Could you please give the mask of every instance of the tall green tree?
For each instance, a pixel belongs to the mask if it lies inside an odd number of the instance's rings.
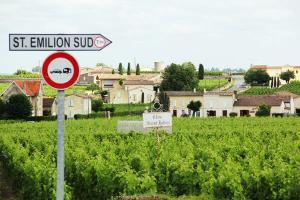
[[[113,69],[112,72],[112,74],[115,74],[115,69]]]
[[[94,83],[90,84],[89,86],[87,86],[86,90],[92,91],[93,94],[94,92],[95,91],[100,91],[100,89],[99,85],[98,85]]]
[[[136,75],[140,75],[140,66],[141,65],[137,64],[136,69]]]
[[[196,71],[194,66],[189,64],[181,64],[183,65],[171,63],[165,70],[162,75],[163,79],[161,85],[161,89],[164,91],[190,91],[197,87],[198,81],[196,74]]]
[[[17,71],[13,74],[16,75],[29,74],[31,73],[27,71],[22,69],[17,69]]]
[[[246,83],[253,85],[268,85],[271,78],[265,70],[251,70],[251,69],[247,71],[244,77]]]
[[[127,71],[127,75],[131,75],[131,70],[130,63],[128,63]]]
[[[22,94],[16,94],[9,97],[7,104],[6,102],[6,111],[9,117],[10,116],[11,118],[20,119],[24,119],[32,115],[32,105],[26,95]]]
[[[193,117],[195,113],[195,112],[199,111],[201,106],[202,105],[200,101],[192,101],[194,100],[190,101],[190,102],[187,106],[187,108],[193,111]]]
[[[123,68],[122,63],[119,63],[118,70],[120,75],[123,75]]]
[[[98,112],[102,109],[103,105],[103,101],[100,99],[95,99],[97,100],[92,100],[92,109],[94,112]]]
[[[291,79],[294,79],[295,77],[295,73],[293,71],[287,70],[289,71],[283,72],[280,74],[280,79],[287,81],[285,82],[288,83],[289,83]]]
[[[271,106],[266,104],[261,104],[258,109],[256,113],[254,114],[257,116],[270,116],[270,114]]]
[[[201,64],[200,63],[198,70],[198,78],[199,80],[203,80],[204,78],[204,66]]]

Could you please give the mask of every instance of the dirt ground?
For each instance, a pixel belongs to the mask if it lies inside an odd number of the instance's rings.
[[[1,161],[0,163],[0,200],[17,200],[15,193],[13,191],[11,182],[9,180],[7,175],[4,170]]]

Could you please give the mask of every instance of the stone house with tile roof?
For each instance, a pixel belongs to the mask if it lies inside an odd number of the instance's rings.
[[[192,101],[200,101],[201,103],[200,111],[196,113],[197,116],[202,117],[209,117],[211,116],[220,117],[224,116],[225,117],[229,116],[229,113],[232,112],[234,99],[234,93],[224,92],[209,92],[203,91],[205,92],[191,91],[167,91],[166,94],[169,100],[169,110],[174,116],[178,117],[187,114],[189,115],[191,112],[186,106]]]
[[[109,95],[109,99],[110,103],[115,103],[113,104],[122,103],[149,103],[153,101],[155,96],[154,85],[156,84],[152,81],[148,80],[125,80],[120,88],[115,88],[110,90]]]
[[[261,104],[266,104],[271,106],[271,115],[275,113],[290,114],[295,114],[295,109],[294,100],[293,96],[286,96],[278,95],[273,95],[251,96],[242,96],[240,97],[234,102],[233,107],[233,112],[237,113],[238,116],[255,116],[255,114]]]
[[[42,81],[40,80],[14,80],[10,85],[1,95],[4,101],[7,101],[11,95],[18,94],[22,94],[26,95],[29,99],[32,105],[33,110],[32,111],[32,116],[42,116],[43,114],[43,90]]]
[[[85,115],[93,113],[92,112],[91,98],[89,95],[83,94],[73,94],[65,96],[64,105],[65,111],[65,115],[66,115],[68,119],[73,119],[75,114],[81,114]],[[51,114],[53,115],[57,115],[58,107],[58,105],[56,99],[55,99],[52,105],[51,110]]]
[[[226,92],[218,92],[176,91],[167,91],[166,94],[169,100],[169,111],[173,113],[173,115],[178,117],[186,114],[190,115],[191,111],[186,106],[192,101],[200,101],[202,105],[201,104],[200,111],[196,114],[201,117],[208,117],[212,116],[219,117],[224,117],[229,116],[230,112],[235,112],[239,116],[255,116],[255,114],[258,109],[259,105],[263,104],[267,104],[271,106],[271,114],[277,113],[286,114],[295,114],[298,107],[299,107],[299,114],[300,112],[300,99],[298,96],[291,93],[279,93],[271,95],[255,96],[245,96],[237,97],[234,93]]]
[[[264,70],[268,73],[270,77],[274,77],[279,78],[281,73],[290,70],[288,71],[293,71],[295,75],[295,78],[292,80],[300,80],[300,66],[283,65],[279,66],[260,65],[251,65],[250,68],[252,70]],[[281,84],[285,84],[286,83],[285,81],[280,79]]]

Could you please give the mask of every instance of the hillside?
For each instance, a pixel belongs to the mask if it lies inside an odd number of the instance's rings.
[[[273,94],[277,92],[283,92],[281,91],[290,92],[299,95],[300,95],[300,81],[294,81],[289,84],[283,85],[282,87],[278,88],[259,87],[252,87],[248,90],[242,93],[239,94],[241,95],[268,95]]]

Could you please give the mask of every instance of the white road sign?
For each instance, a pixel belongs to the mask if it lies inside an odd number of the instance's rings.
[[[9,50],[12,51],[99,51],[107,46],[113,42],[108,39],[100,34],[9,34]]]
[[[172,114],[169,112],[153,112],[151,113],[143,113],[143,126],[144,128],[155,127],[165,127],[172,126]]]

